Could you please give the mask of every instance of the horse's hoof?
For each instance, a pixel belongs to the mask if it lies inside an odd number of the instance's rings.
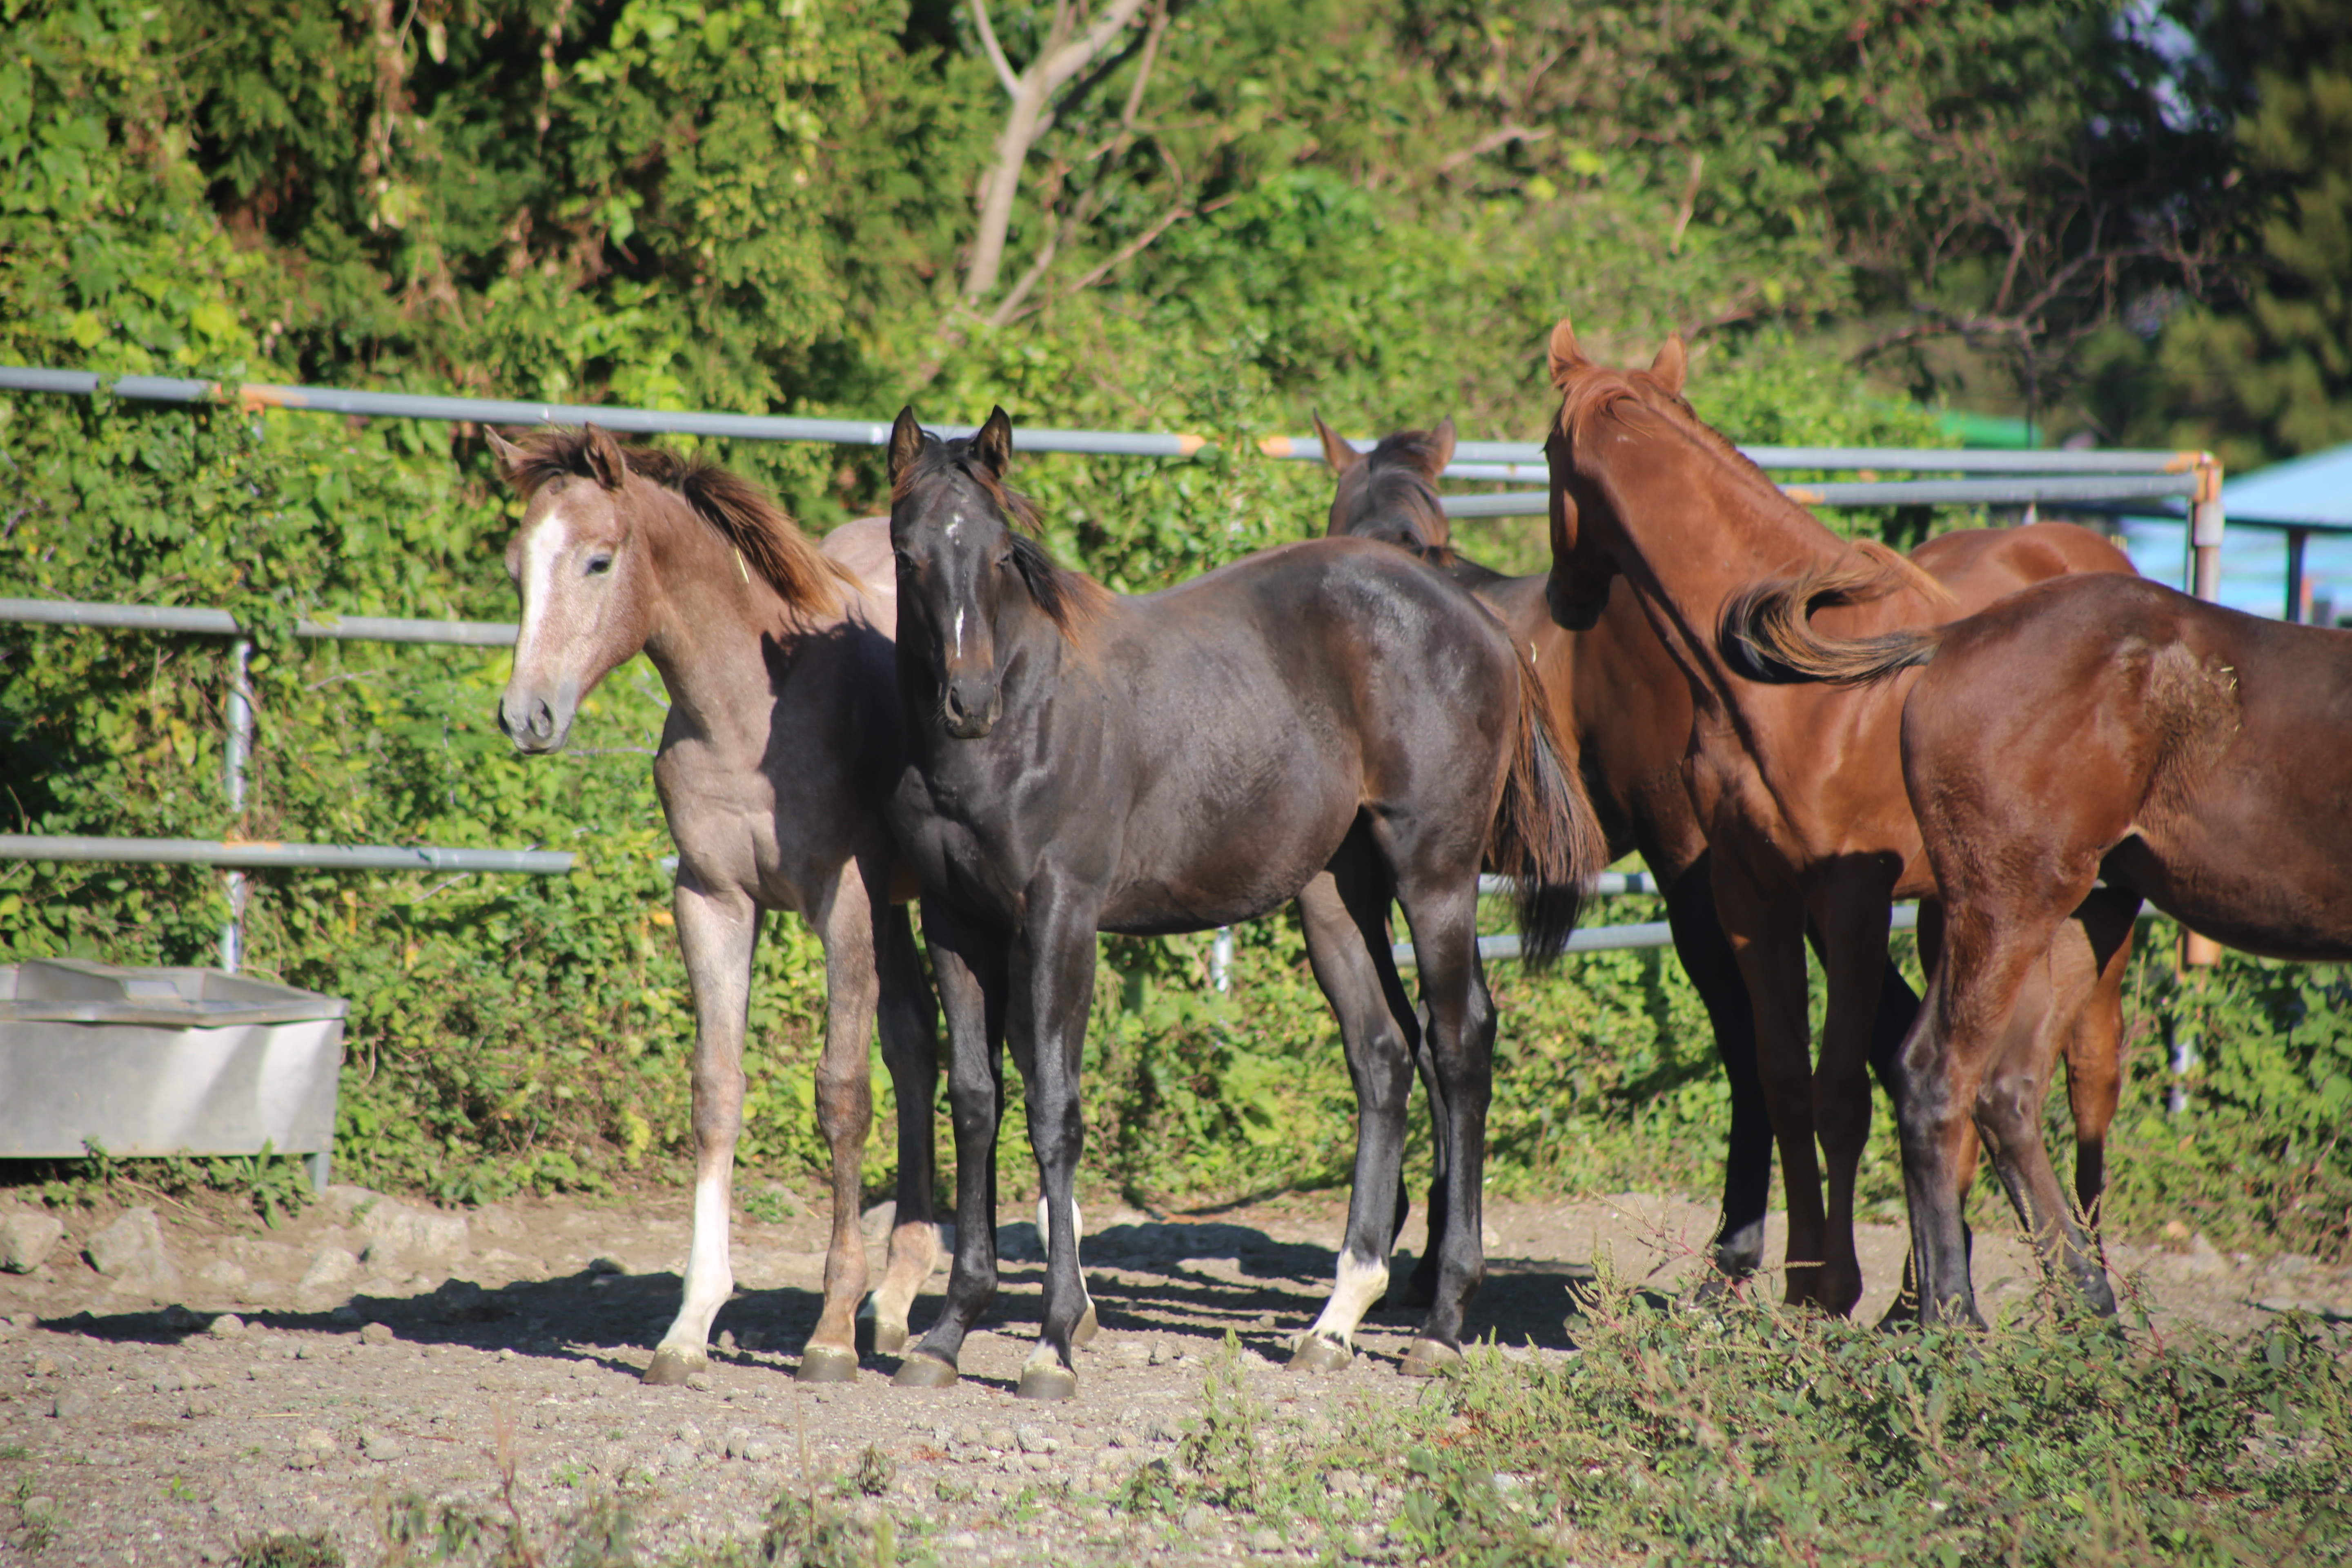
[[[805,1347],[794,1374],[795,1382],[811,1384],[851,1383],[857,1375],[858,1360],[855,1353],[836,1346],[811,1344]]]
[[[1344,1369],[1352,1363],[1353,1352],[1346,1344],[1310,1332],[1297,1342],[1286,1365],[1288,1370],[1309,1373],[1335,1372]]]
[[[663,1386],[684,1385],[694,1373],[707,1370],[707,1356],[691,1357],[681,1352],[671,1349],[657,1350],[642,1380],[645,1384]]]
[[[1461,1352],[1455,1348],[1427,1338],[1416,1338],[1399,1368],[1401,1375],[1414,1377],[1434,1377],[1459,1366],[1463,1360]]]
[[[1087,1309],[1072,1331],[1071,1342],[1074,1349],[1085,1349],[1098,1336],[1099,1322],[1094,1303],[1089,1300]]]
[[[871,1334],[873,1348],[877,1353],[889,1355],[902,1355],[909,1340],[909,1331],[904,1323],[885,1323],[877,1320],[872,1323]]]
[[[1031,1365],[1024,1368],[1017,1390],[1017,1396],[1024,1400],[1056,1401],[1074,1397],[1077,1390],[1077,1381],[1074,1372],[1057,1363]]]
[[[900,1387],[939,1389],[951,1386],[958,1382],[960,1374],[956,1364],[918,1349],[906,1356],[893,1379],[894,1385]]]

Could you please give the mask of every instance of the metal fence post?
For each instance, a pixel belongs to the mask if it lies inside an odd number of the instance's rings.
[[[246,799],[246,772],[254,735],[254,712],[248,679],[249,641],[240,638],[233,642],[230,652],[230,681],[226,705],[226,731],[224,749],[224,787],[230,812],[241,817]],[[232,974],[240,971],[242,952],[242,920],[248,890],[244,871],[231,868],[225,875],[229,916],[221,930],[219,943],[220,968]]]

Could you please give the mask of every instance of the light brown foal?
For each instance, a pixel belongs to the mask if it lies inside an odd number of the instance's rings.
[[[1864,1055],[1878,1003],[1893,900],[1936,892],[1901,774],[1898,731],[1907,678],[1854,689],[1761,684],[1719,645],[1725,609],[1744,587],[1862,554],[1900,574],[1903,587],[1867,607],[1823,612],[1823,630],[1836,637],[1949,620],[2043,579],[2076,573],[2130,573],[2128,559],[2092,531],[2061,524],[1944,535],[1906,557],[1838,538],[1695,416],[1678,395],[1684,353],[1672,341],[1652,372],[1608,370],[1585,359],[1565,321],[1553,332],[1549,368],[1563,405],[1549,439],[1553,566],[1547,594],[1555,617],[1571,629],[1594,624],[1622,574],[1686,681],[1695,710],[1683,773],[1710,847],[1717,910],[1746,980],[1755,1013],[1759,1064],[1789,1187],[1788,1299],[1848,1313],[1864,1289],[1853,1237],[1854,1184],[1871,1116]],[[2066,1037],[2078,1136],[2111,1118],[2122,963],[2093,944],[2079,919],[2062,930],[2051,973],[2070,988],[2051,1013]],[[1808,921],[1818,932],[1829,991],[1818,1068],[1811,1062],[1804,951]],[[1932,913],[1922,921],[1923,950],[1932,954],[1937,936]],[[1825,1209],[1815,1137],[1828,1166]],[[2077,1180],[2097,1175],[2093,1158]]]
[[[816,1093],[818,1121],[830,1148],[834,1214],[821,1315],[795,1374],[804,1382],[846,1381],[856,1373],[856,1315],[869,1278],[859,1222],[861,1163],[872,1117],[868,1049],[877,1019],[898,1106],[898,1197],[887,1268],[873,1298],[875,1347],[888,1353],[904,1346],[909,1304],[940,1257],[932,1210],[936,1006],[920,968],[905,905],[915,887],[879,813],[903,754],[894,654],[896,607],[886,520],[848,524],[818,547],[753,486],[659,450],[625,447],[595,427],[490,443],[527,508],[506,560],[522,598],[523,624],[499,721],[524,753],[548,753],[563,744],[580,699],[641,648],[658,670],[671,700],[654,776],[678,856],[673,909],[698,1019],[691,1083],[697,1168],[690,1249],[681,1306],[645,1374],[650,1384],[678,1384],[707,1365],[709,1326],[733,1289],[729,1245],[732,1168],[745,1089],[742,1058],[753,951],[763,913],[786,910],[804,919],[824,945],[827,1006]]]

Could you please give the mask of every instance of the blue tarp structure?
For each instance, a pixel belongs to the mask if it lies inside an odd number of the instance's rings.
[[[2317,621],[2352,615],[2352,444],[2224,479],[2223,509],[2227,522],[2221,554],[2221,600],[2232,607],[2276,618],[2287,609],[2294,553],[2302,553],[2300,576]],[[2126,546],[2140,572],[2178,587],[2184,584],[2186,522],[2180,519],[2134,516],[2122,519]]]

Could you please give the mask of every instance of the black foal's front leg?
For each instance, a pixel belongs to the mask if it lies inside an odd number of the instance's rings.
[[[1006,969],[1002,942],[934,900],[925,905],[926,935],[950,1040],[950,1099],[958,1160],[956,1244],[943,1310],[932,1327],[905,1358],[893,1382],[907,1387],[944,1387],[958,1381],[961,1347],[969,1331],[992,1301],[996,1291],[996,1145],[1002,1102],[999,1047],[1003,1032]]]
[[[1089,1306],[1079,1269],[1074,1183],[1084,1133],[1080,1078],[1083,1047],[1092,998],[1097,947],[1096,906],[1032,886],[1027,924],[1014,946],[1007,1033],[1026,1089],[1029,1130],[1049,1217],[1040,1341],[1022,1370],[1017,1394],[1025,1399],[1061,1400],[1076,1394],[1075,1341]]]

